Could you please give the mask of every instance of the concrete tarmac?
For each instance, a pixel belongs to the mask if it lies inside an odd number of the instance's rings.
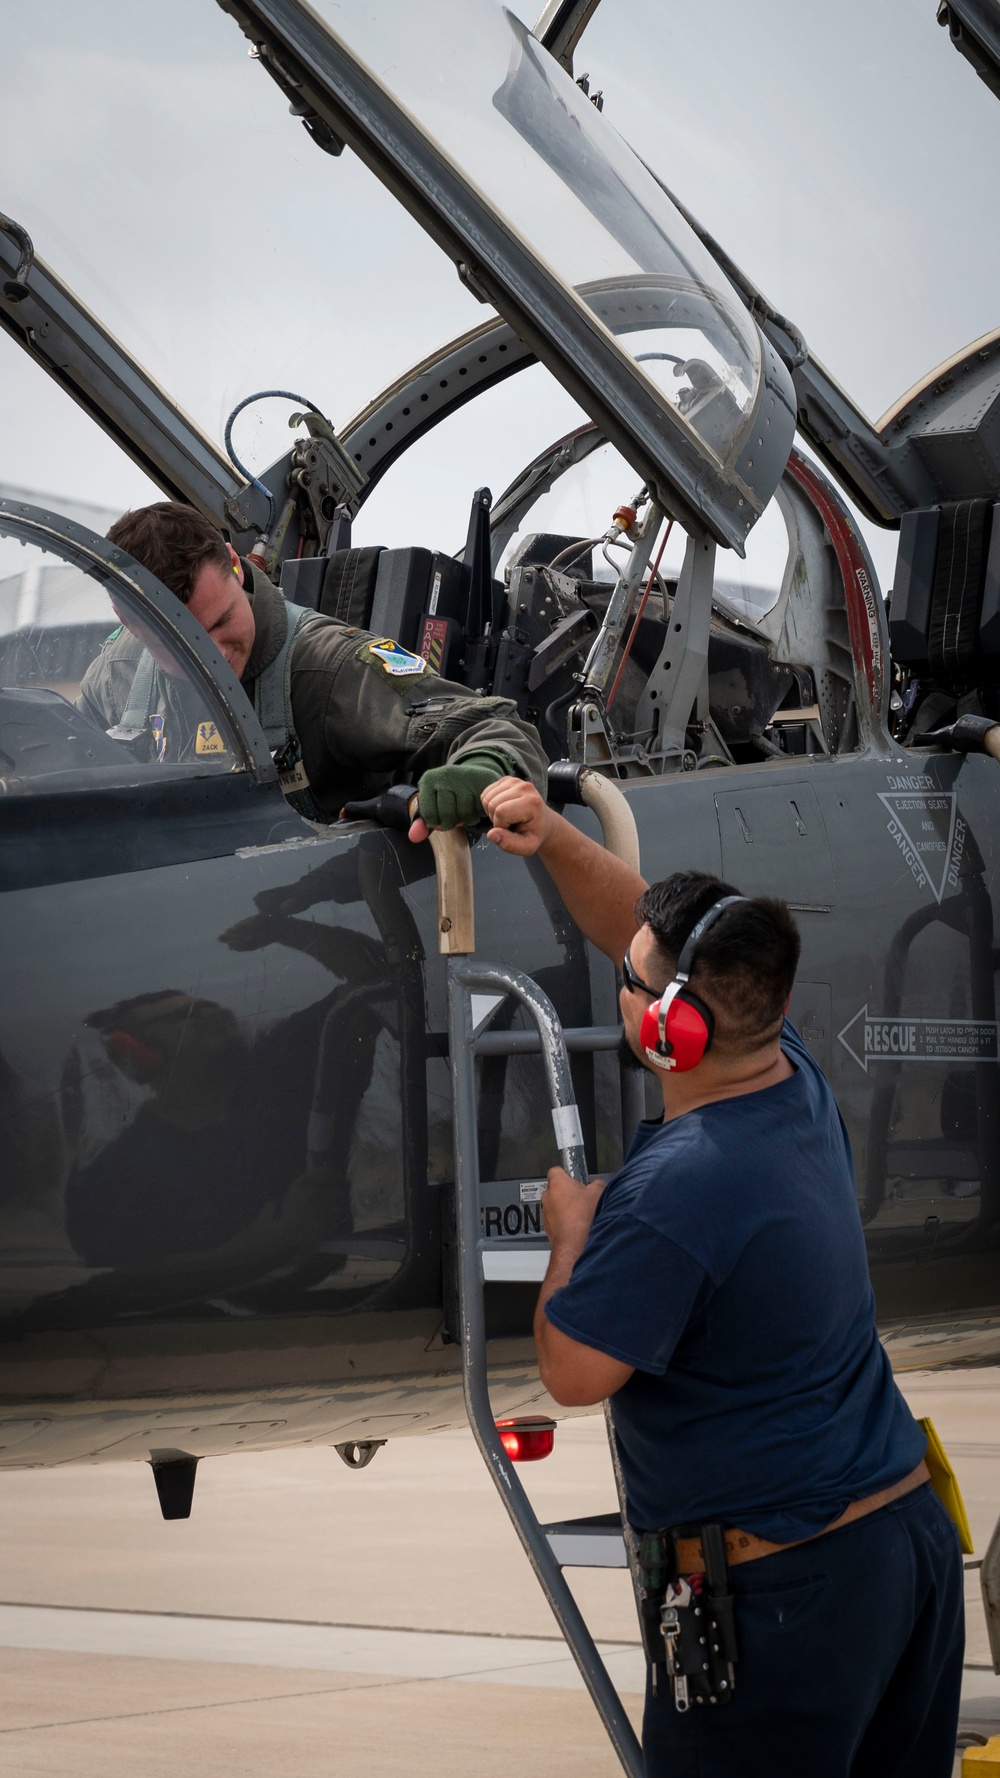
[[[0,1772],[71,1775],[76,1778],[174,1778],[178,1769],[206,1778],[315,1778],[364,1765],[376,1778],[563,1775],[610,1778],[619,1770],[470,1437],[456,1433],[391,1442],[362,1473],[348,1472],[331,1449],[243,1455],[202,1464],[190,1521],[162,1522],[148,1467],[134,1464],[0,1473]],[[995,1370],[902,1378],[915,1412],[932,1416],[959,1472],[979,1556],[1000,1510],[1000,1378]],[[552,1519],[608,1509],[615,1498],[602,1421],[595,1417],[561,1425],[552,1458],[519,1470],[541,1517]],[[634,1720],[641,1712],[642,1665],[628,1579],[622,1572],[588,1571],[569,1576]],[[1000,1683],[991,1672],[975,1573],[970,1571],[964,1721],[982,1733],[1000,1733]]]

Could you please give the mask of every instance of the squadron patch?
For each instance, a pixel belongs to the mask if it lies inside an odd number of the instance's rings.
[[[420,656],[405,649],[393,638],[383,638],[370,643],[366,642],[359,652],[359,657],[374,665],[387,677],[394,679],[409,678],[427,672],[427,662]]]
[[[151,714],[148,719],[152,735],[154,757],[158,763],[162,763],[166,755],[166,738],[163,715],[157,714]]]
[[[217,755],[224,754],[228,751],[214,721],[203,721],[198,724],[196,733],[195,746],[196,755]]]

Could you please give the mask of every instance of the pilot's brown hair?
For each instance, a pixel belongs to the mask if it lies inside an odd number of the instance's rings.
[[[218,528],[194,508],[183,503],[163,501],[126,513],[112,525],[107,534],[108,540],[124,550],[152,573],[185,604],[190,600],[198,574],[206,562],[214,562],[225,569],[231,565],[227,546]]]

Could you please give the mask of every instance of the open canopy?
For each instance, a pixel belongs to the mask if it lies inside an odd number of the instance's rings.
[[[218,0],[241,23],[265,66],[304,114],[349,142],[447,250],[472,288],[495,306],[619,446],[667,509],[737,549],[768,501],[787,458],[795,427],[789,375],[711,256],[660,186],[563,68],[500,0],[432,0],[417,9],[400,0],[308,7],[299,0]]]

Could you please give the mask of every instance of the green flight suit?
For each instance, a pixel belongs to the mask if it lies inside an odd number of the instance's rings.
[[[374,795],[395,782],[416,782],[424,771],[484,750],[508,760],[512,774],[530,780],[545,794],[547,759],[535,730],[519,717],[511,700],[478,696],[438,675],[390,640],[325,617],[305,622],[292,643],[290,702],[311,793],[323,819],[335,820],[346,802]],[[150,731],[149,759],[222,763],[219,753],[206,754],[205,712],[193,687],[158,670],[155,678]],[[84,677],[78,705],[106,729],[120,723],[143,645],[125,629],[110,637]],[[253,608],[256,635],[242,683],[252,703],[257,677],[277,658],[286,634],[287,618],[282,595],[262,572],[251,567],[252,584],[245,587]]]

